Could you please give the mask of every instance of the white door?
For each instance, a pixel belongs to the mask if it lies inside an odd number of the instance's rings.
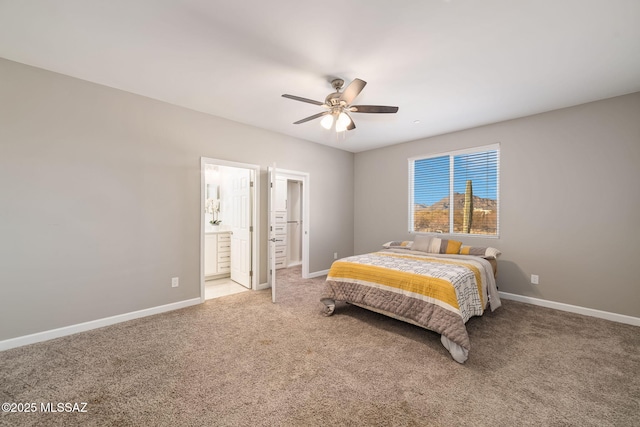
[[[230,274],[232,280],[248,288],[251,288],[251,214],[252,210],[251,201],[251,195],[252,171],[247,169],[233,168],[228,168],[229,174],[228,187],[230,191],[230,195],[229,200],[232,214],[230,219],[231,235],[231,263]]]
[[[268,210],[269,214],[268,223],[268,236],[269,240],[268,249],[268,276],[272,291],[272,302],[276,303],[276,228],[275,224],[276,220],[276,166],[274,162],[273,167],[268,167]]]

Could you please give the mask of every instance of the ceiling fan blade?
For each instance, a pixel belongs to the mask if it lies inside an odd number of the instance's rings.
[[[288,98],[290,99],[308,103],[321,106],[325,104],[324,103],[306,98],[296,96],[287,94],[283,94],[282,97]]]
[[[360,79],[356,78],[345,88],[341,95],[340,99],[344,101],[348,106],[356,98],[363,89],[367,83]]]
[[[363,113],[396,113],[399,109],[398,107],[388,106],[363,105],[362,105],[354,105],[349,108],[350,112]]]
[[[299,124],[304,123],[331,113],[331,111],[329,110],[304,118],[293,123],[295,124]]]
[[[356,126],[354,122],[352,117],[348,114],[346,113],[350,120],[350,122],[346,129],[347,131],[352,130],[356,128]]]

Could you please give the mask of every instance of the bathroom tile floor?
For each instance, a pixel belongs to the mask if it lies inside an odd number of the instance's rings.
[[[224,279],[207,280],[205,283],[205,299],[211,299],[234,294],[241,292],[248,291],[249,289],[244,287],[233,281],[229,278],[222,278]]]

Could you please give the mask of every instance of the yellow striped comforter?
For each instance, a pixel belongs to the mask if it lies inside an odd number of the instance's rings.
[[[491,297],[493,310],[500,305],[491,266],[486,260],[473,256],[423,254],[415,251],[411,253],[405,251],[384,251],[349,257],[334,262],[328,274],[322,297],[322,302],[344,301],[364,306],[437,332],[468,351],[470,344],[465,324],[470,317],[482,315]]]

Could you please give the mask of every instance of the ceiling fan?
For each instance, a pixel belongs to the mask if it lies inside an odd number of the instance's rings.
[[[293,95],[283,94],[283,97],[324,107],[326,110],[316,114],[294,122],[294,124],[301,124],[322,117],[321,124],[324,128],[329,129],[335,124],[336,133],[357,128],[349,113],[396,113],[399,108],[391,106],[363,105],[350,105],[360,93],[367,83],[361,79],[355,78],[341,93],[340,91],[345,83],[343,79],[336,78],[331,81],[331,85],[337,91],[328,95],[324,102],[317,101]]]

